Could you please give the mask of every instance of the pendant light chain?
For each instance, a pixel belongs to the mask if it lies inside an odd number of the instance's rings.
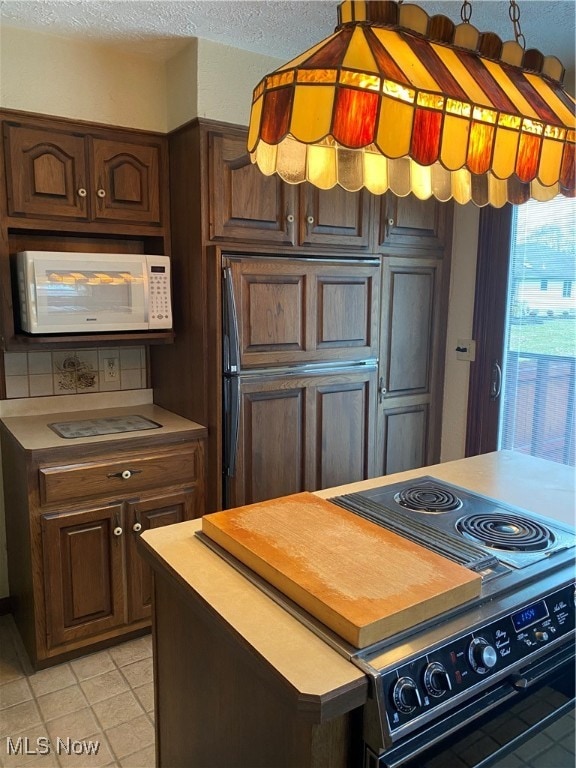
[[[520,45],[523,50],[525,50],[526,44],[525,38],[521,30],[520,23],[520,9],[516,1],[517,0],[510,0],[509,16],[513,24],[514,33],[516,42]]]
[[[469,0],[463,0],[462,6],[460,11],[460,15],[463,23],[469,24],[472,14],[472,6]]]

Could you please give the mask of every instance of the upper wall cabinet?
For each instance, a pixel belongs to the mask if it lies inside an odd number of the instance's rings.
[[[7,191],[7,210],[9,217],[24,217],[81,222],[109,223],[158,227],[161,223],[161,169],[162,139],[147,136],[137,137],[114,136],[83,133],[76,130],[61,130],[5,121],[4,126],[4,145]]]
[[[433,251],[441,252],[446,247],[446,239],[452,207],[441,203],[433,198],[423,201],[411,195],[404,197],[396,197],[390,192],[379,198],[378,205],[380,209],[377,246],[382,251],[402,249],[403,253],[409,249],[411,255],[426,255]]]
[[[349,248],[369,249],[370,243],[370,195],[364,191],[349,192],[338,186],[328,190],[321,190],[307,183],[299,186],[300,215],[299,220],[299,241],[302,245],[325,246],[329,247],[342,246]]]
[[[209,221],[207,234],[210,241],[250,242],[294,246],[312,246],[316,248],[356,249],[367,250],[370,245],[370,196],[364,192],[350,193],[338,187],[328,190],[320,190],[306,183],[295,185],[286,184],[277,175],[266,176],[251,162],[246,147],[247,130],[228,126],[223,131],[207,130],[208,161]]]
[[[208,239],[216,241],[243,241],[247,240],[278,245],[294,245],[295,207],[295,190],[282,182],[278,176],[265,176],[250,160],[246,147],[246,133],[232,130],[223,133],[212,131],[208,133],[208,172],[209,216]]]
[[[18,299],[15,287],[15,253],[29,250],[42,251],[171,254],[168,184],[168,141],[166,136],[158,133],[90,123],[11,110],[0,109],[0,349],[17,351],[35,347],[58,348],[77,346],[80,336],[72,334],[35,335],[23,333],[20,328]],[[171,343],[174,337],[171,330],[82,334],[82,345],[143,343],[148,344]]]

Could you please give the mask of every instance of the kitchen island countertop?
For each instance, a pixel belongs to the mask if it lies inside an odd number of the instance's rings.
[[[193,730],[185,726],[186,718],[200,717],[203,705],[208,713],[220,701],[214,689],[221,685],[232,686],[232,695],[240,696],[246,687],[259,686],[266,679],[277,693],[262,711],[269,712],[279,702],[296,716],[299,724],[334,725],[326,737],[331,744],[343,732],[342,719],[364,704],[368,695],[368,680],[364,673],[336,649],[330,646],[207,546],[194,534],[201,529],[201,521],[192,521],[145,532],[141,538],[141,552],[156,572],[156,612],[157,732],[161,765],[178,765],[178,749],[204,754]],[[425,475],[429,475],[546,516],[572,524],[574,517],[574,473],[569,467],[508,452],[498,452],[365,481],[318,492],[319,496],[326,498]],[[197,706],[193,701],[183,715],[171,705],[177,688],[180,696],[186,687],[186,676],[192,685],[197,674],[201,674],[206,687],[195,694],[201,698]],[[197,641],[207,654],[205,667],[198,670],[192,657],[184,661],[187,647],[193,655]],[[250,680],[235,689],[241,674],[234,678],[228,665],[238,655],[234,669],[252,669]],[[214,744],[215,735],[203,734],[201,742]],[[267,690],[263,683],[262,689],[254,687],[256,697]],[[178,632],[165,631],[177,622]],[[201,637],[209,631],[208,645]]]
[[[202,527],[200,521],[193,521],[145,532],[143,536],[148,558],[153,560],[153,564],[168,571],[184,590],[193,592],[225,621],[231,631],[237,633],[283,677],[288,685],[305,697],[316,698],[321,709],[321,699],[329,695],[332,709],[336,692],[340,691],[357,704],[365,694],[365,677],[358,669],[302,625],[201,542],[194,534]],[[574,477],[569,467],[507,452],[499,452],[369,480],[316,493],[325,498],[427,474],[521,506],[535,512],[569,522],[574,513]],[[358,689],[355,695],[351,696],[351,689]]]

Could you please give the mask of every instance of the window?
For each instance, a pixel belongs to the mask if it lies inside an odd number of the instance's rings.
[[[504,351],[502,359],[503,384],[499,428],[499,448],[511,449],[566,464],[575,465],[575,436],[574,417],[576,381],[576,296],[572,296],[572,285],[576,268],[576,250],[574,242],[576,203],[571,198],[559,197],[547,203],[529,202],[513,209]]]

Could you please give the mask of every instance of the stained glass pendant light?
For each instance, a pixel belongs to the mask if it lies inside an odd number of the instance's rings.
[[[413,192],[420,200],[429,198],[500,207],[509,201],[517,205],[531,198],[544,201],[559,195],[575,196],[575,99],[562,88],[564,68],[558,59],[533,50],[525,51],[514,0],[509,5],[517,39],[503,43],[495,33],[479,32],[466,17],[467,0],[462,5],[462,23],[457,25],[445,16],[430,16],[417,5],[391,1],[347,0],[338,6],[338,25],[333,35],[265,77],[254,90],[248,140],[251,158],[267,176],[276,173],[289,183],[307,182],[326,190],[337,184],[352,192],[364,187],[377,195],[389,190],[401,197]]]

